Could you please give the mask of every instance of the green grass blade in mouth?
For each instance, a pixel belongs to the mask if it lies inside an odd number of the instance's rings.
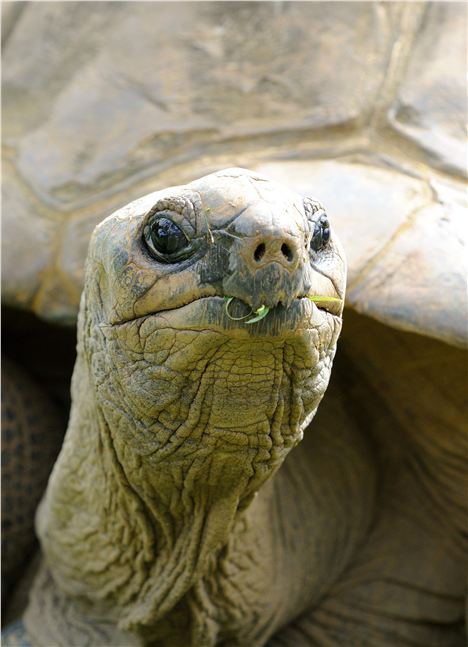
[[[255,314],[252,310],[247,314],[241,317],[233,317],[229,312],[229,307],[234,298],[235,297],[224,296],[225,306],[225,311],[228,318],[234,321],[241,321],[254,314],[256,315],[244,323],[251,324],[261,320],[267,315],[270,309],[268,306],[263,305],[255,311]]]
[[[270,309],[268,306],[263,305],[255,311],[255,317],[245,322],[247,324],[251,324],[259,321],[265,317],[268,313]]]
[[[226,314],[228,318],[234,321],[240,321],[245,319],[251,315],[252,314],[252,310],[248,313],[245,315],[241,317],[233,317],[229,312],[228,308],[231,303],[235,297],[229,297],[225,296],[224,298],[225,302],[225,306],[224,307]]]
[[[270,310],[269,306],[262,305],[254,312],[255,316],[244,323],[249,324],[256,323],[266,317]],[[233,317],[229,312],[229,307],[235,297],[224,296],[225,306],[225,311],[228,318],[234,321],[240,321],[244,320],[252,314],[252,309],[251,312],[241,317]],[[341,299],[329,296],[313,295],[306,295],[308,299],[315,303],[328,302],[341,302]]]
[[[313,302],[341,302],[341,299],[334,297],[327,296],[313,295],[307,295],[306,299],[307,298]]]

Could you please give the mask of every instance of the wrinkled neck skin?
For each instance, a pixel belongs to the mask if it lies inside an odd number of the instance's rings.
[[[223,640],[228,644],[261,644],[324,589],[328,562],[337,561],[334,542],[330,555],[322,555],[323,576],[317,566],[317,581],[300,584],[301,560],[310,563],[314,546],[281,546],[281,528],[289,504],[292,514],[300,517],[301,501],[295,501],[294,480],[283,470],[277,471],[291,449],[302,439],[302,431],[312,418],[326,388],[340,324],[327,331],[308,329],[288,338],[248,337],[234,332],[173,330],[159,314],[110,327],[82,303],[78,355],[72,386],[73,407],[66,439],[38,516],[38,529],[46,564],[25,620],[34,645],[76,645],[78,632],[89,633],[87,644],[144,645],[213,645]],[[278,508],[283,486],[293,492],[285,511]],[[47,622],[40,622],[37,616],[47,614]]]

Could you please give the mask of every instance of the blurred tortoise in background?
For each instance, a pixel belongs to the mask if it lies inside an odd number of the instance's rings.
[[[3,5],[3,253],[4,351],[39,381],[66,416],[68,383],[74,354],[74,328],[83,281],[84,258],[93,227],[116,208],[141,195],[172,184],[180,184],[227,165],[253,168],[305,195],[317,195],[327,207],[348,256],[347,309],[336,376],[348,385],[347,400],[379,447],[383,481],[400,491],[399,463],[410,461],[415,479],[423,481],[435,522],[467,533],[461,517],[464,508],[460,444],[464,442],[464,402],[467,293],[464,258],[466,149],[464,127],[466,104],[464,60],[466,7],[456,3],[265,3],[109,4],[43,4],[11,3]],[[31,518],[38,494],[23,515]],[[434,569],[452,573],[451,567],[440,564]],[[53,441],[48,455],[53,456],[57,443]],[[414,533],[423,532],[415,519]]]

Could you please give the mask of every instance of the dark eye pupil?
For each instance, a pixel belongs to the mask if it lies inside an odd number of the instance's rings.
[[[182,249],[187,244],[187,238],[176,224],[167,218],[161,218],[154,221],[152,225],[150,234],[153,245],[161,254],[170,255]]]
[[[311,244],[312,249],[318,251],[327,243],[330,238],[330,229],[328,219],[325,215],[322,215],[314,225],[314,229]]]

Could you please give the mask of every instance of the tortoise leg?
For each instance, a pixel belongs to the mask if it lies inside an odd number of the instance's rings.
[[[1,404],[2,436],[2,607],[16,580],[22,575],[22,571],[30,558],[35,545],[34,524],[34,514],[47,482],[48,477],[62,442],[65,424],[46,392],[29,377],[23,370],[8,359],[2,357],[2,400]]]
[[[466,643],[464,616],[465,587],[462,556],[457,534],[447,525],[434,523],[435,516],[432,502],[403,464],[398,468],[395,461],[390,470],[394,478],[383,490],[381,509],[369,537],[344,575],[331,589],[321,602],[279,633],[268,643],[268,647],[312,647],[399,647],[405,645],[416,647],[464,647]]]
[[[268,643],[268,647],[336,647],[399,647],[404,645],[415,647],[464,647],[466,640],[463,613],[464,601],[463,580],[459,559],[453,557],[452,538],[440,533],[427,534],[428,521],[420,511],[413,515],[387,510],[385,517],[378,523],[367,544],[345,578],[337,584],[316,608],[311,609],[280,632]]]

